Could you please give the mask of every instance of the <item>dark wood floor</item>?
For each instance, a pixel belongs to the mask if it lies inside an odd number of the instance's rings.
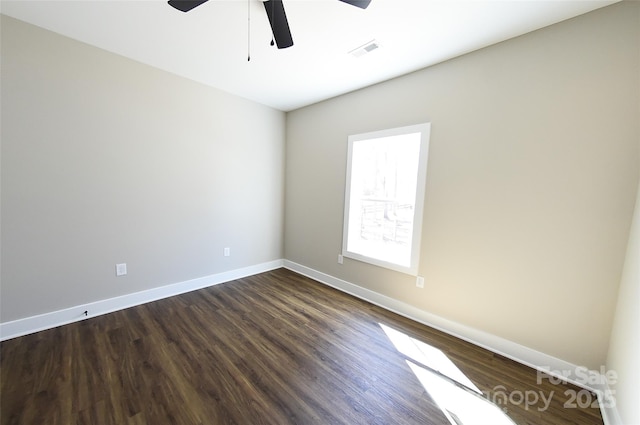
[[[576,387],[553,384],[545,379],[538,385],[535,371],[497,355],[344,294],[285,269],[281,269],[3,342],[1,346],[1,424],[350,424],[450,424],[444,413],[461,418],[469,408],[464,404],[469,398],[493,406],[449,379],[432,372],[428,361],[406,355],[392,341],[394,335],[426,350],[439,349],[489,400],[500,401],[499,408],[517,424],[603,424],[598,408],[565,408]],[[416,371],[454,391],[453,402],[435,402],[445,391],[423,386]],[[542,402],[531,404],[533,394],[554,395],[546,409]]]

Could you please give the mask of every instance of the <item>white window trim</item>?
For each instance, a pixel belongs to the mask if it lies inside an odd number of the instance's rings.
[[[348,258],[416,276],[418,273],[422,232],[425,192],[431,123],[426,123],[365,133],[349,136],[348,143],[348,154],[345,192],[343,234],[342,256]],[[353,146],[353,142],[412,133],[421,133],[419,161],[417,178],[413,226],[410,263],[408,267],[359,254],[348,250],[349,220]]]

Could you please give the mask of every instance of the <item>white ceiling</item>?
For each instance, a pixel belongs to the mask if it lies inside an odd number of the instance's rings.
[[[283,0],[295,44],[291,48],[279,50],[270,46],[271,32],[261,0],[212,0],[184,14],[160,0],[46,1],[25,0],[1,1],[0,8],[2,13],[118,54],[284,111],[288,111],[395,77],[608,5],[619,1],[548,0],[373,0],[367,9],[363,10],[336,0]],[[377,40],[381,47],[357,59],[347,53],[373,39]],[[250,49],[251,61],[246,60]]]

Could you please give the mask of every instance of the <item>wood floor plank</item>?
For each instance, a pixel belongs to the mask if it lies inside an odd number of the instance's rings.
[[[414,359],[393,343],[387,332],[394,332],[417,347],[425,347],[455,366],[484,393],[471,397],[490,399],[501,388],[505,395],[532,392],[554,395],[546,409],[513,402],[499,405],[516,424],[602,424],[599,408],[566,408],[567,391],[584,391],[571,385],[556,385],[547,380],[540,382],[535,371],[508,359],[345,294],[287,270],[280,269],[0,343],[0,425],[55,424],[176,424],[185,425],[224,424],[306,424],[450,424],[445,412],[437,402],[438,393],[422,384],[410,365],[462,392],[464,387],[426,365],[431,359]]]

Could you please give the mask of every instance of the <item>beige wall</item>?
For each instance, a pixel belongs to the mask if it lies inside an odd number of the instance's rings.
[[[285,113],[281,112],[163,72],[18,21],[2,15],[2,188],[2,216],[1,321],[4,322],[282,258]],[[128,276],[115,278],[115,263],[127,262]],[[223,247],[231,247],[231,257],[223,257]]]
[[[287,155],[285,223],[285,258],[394,298],[450,320],[496,335],[573,363],[593,368],[604,365],[638,180],[639,101],[640,81],[638,3],[621,3],[390,81],[287,114]],[[427,121],[432,123],[420,272],[426,281],[425,289],[416,289],[414,277],[346,259],[343,265],[336,263],[341,246],[347,135]]]

